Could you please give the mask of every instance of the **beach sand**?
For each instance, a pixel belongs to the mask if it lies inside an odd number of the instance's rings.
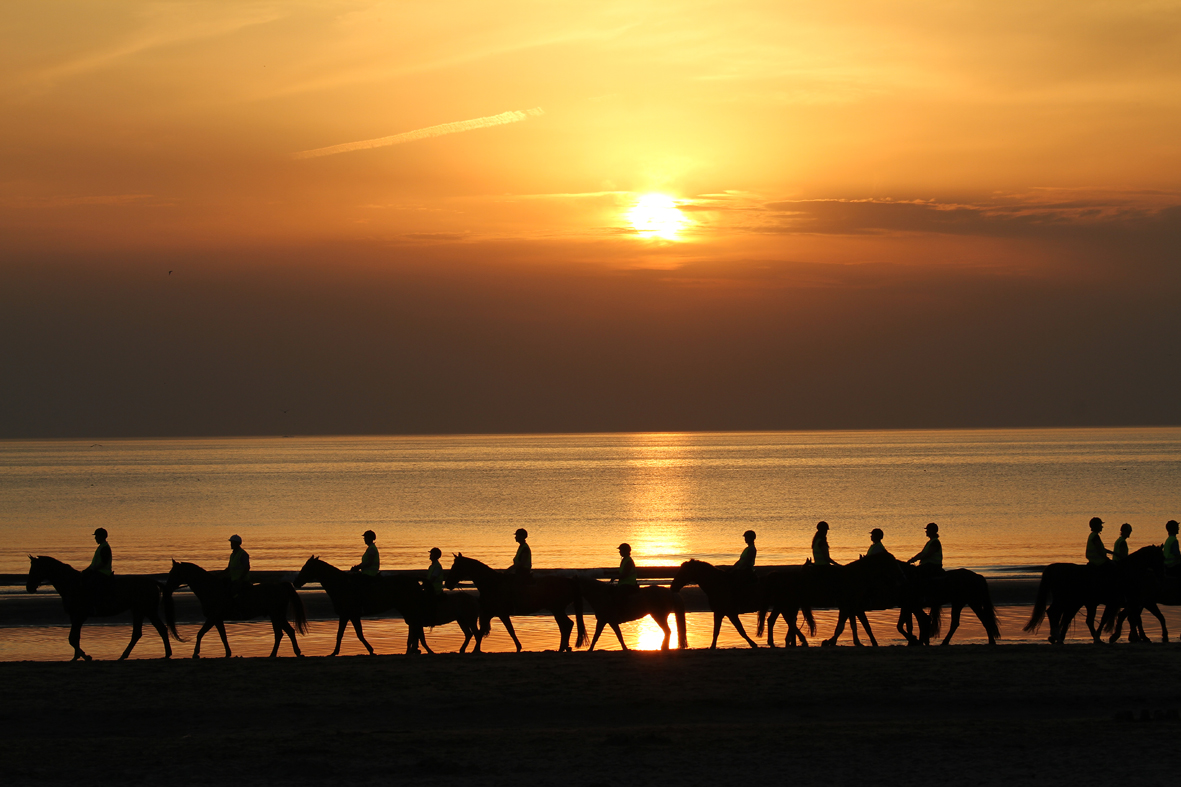
[[[0,713],[6,733],[0,739],[0,780],[5,784],[522,784],[600,785],[781,783],[820,784],[1107,784],[1115,782],[1170,783],[1177,777],[1181,697],[1181,645],[1038,645],[749,650],[628,653],[607,652],[259,659],[0,664]]]

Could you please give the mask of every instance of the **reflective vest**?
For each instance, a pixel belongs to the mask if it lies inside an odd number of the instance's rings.
[[[108,543],[104,542],[97,546],[91,563],[88,569],[96,571],[107,576],[113,576],[112,561],[112,552]]]
[[[942,568],[943,557],[941,543],[937,535],[932,535],[920,554],[919,561],[919,566]]]
[[[249,575],[249,554],[239,546],[232,551],[227,567],[227,572],[230,582],[236,582],[243,581],[247,579]]]
[[[1179,553],[1177,534],[1170,534],[1163,545],[1164,563],[1167,568],[1172,568],[1181,565],[1181,553]]]
[[[865,556],[868,557],[880,554],[885,554],[888,552],[881,541],[876,542],[872,542],[871,545],[867,551]]]
[[[367,548],[362,559],[360,573],[367,576],[378,576],[380,568],[380,559],[378,550],[375,544],[370,544]]]
[[[630,556],[625,556],[621,559],[620,568],[620,575],[619,584],[623,585],[638,586],[635,566],[634,562]]]
[[[1108,561],[1107,555],[1098,532],[1092,532],[1088,539],[1086,549],[1086,560],[1089,565],[1101,565]]]
[[[754,545],[749,545],[742,552],[739,559],[734,565],[735,568],[740,569],[753,570],[757,553],[757,551]]]
[[[436,560],[432,560],[427,573],[427,585],[434,595],[441,595],[443,591],[444,572],[440,563]]]
[[[1121,535],[1116,541],[1113,546],[1113,553],[1112,557],[1114,561],[1121,561],[1127,558],[1129,553],[1129,549],[1127,543],[1127,537]]]

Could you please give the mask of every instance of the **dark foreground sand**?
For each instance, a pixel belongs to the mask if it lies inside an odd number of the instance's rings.
[[[0,663],[0,781],[4,784],[559,784],[563,785],[730,784],[1172,784],[1180,774],[1181,645],[1146,646],[956,646],[940,649],[831,649],[650,653],[554,653],[234,660],[70,664]]]

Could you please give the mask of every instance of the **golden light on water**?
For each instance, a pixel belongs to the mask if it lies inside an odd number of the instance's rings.
[[[637,627],[634,648],[638,650],[660,650],[663,643],[664,633],[651,617],[645,617],[637,622]],[[669,647],[673,649],[677,648],[678,639],[675,618],[670,615],[668,621],[671,631]]]
[[[628,218],[635,230],[643,236],[671,240],[679,240],[679,234],[691,223],[678,208],[675,200],[667,195],[652,193],[641,196],[634,207],[628,213]]]

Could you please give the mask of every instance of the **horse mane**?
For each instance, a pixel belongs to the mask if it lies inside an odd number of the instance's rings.
[[[29,555],[30,561],[43,561],[55,566],[59,566],[68,569],[76,571],[71,565],[55,558],[51,556],[39,555],[37,556]]]

